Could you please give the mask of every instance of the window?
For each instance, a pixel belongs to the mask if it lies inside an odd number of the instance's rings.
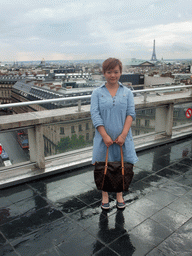
[[[80,123],[79,128],[79,132],[82,131],[82,125]]]
[[[179,115],[179,111],[178,110],[174,110],[173,115],[174,117],[178,117]]]
[[[149,127],[150,121],[151,120],[145,120],[145,127]]]
[[[86,133],[86,139],[88,142],[89,138],[89,133]]]
[[[86,130],[89,130],[89,123],[86,123]]]
[[[135,135],[139,135],[140,133],[140,131],[139,130],[135,130]]]
[[[71,133],[75,133],[75,129],[74,126],[71,126]]]
[[[140,119],[136,119],[136,126],[140,127]]]
[[[64,127],[60,127],[60,134],[64,134]]]
[[[155,110],[153,109],[147,109],[146,111],[146,115],[154,115],[155,114]]]
[[[145,110],[142,110],[141,113],[143,115],[145,115]]]

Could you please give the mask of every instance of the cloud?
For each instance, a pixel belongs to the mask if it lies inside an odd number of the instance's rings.
[[[181,58],[185,57],[188,50],[188,58],[192,58],[192,54],[190,49],[192,49],[192,20],[191,16],[192,8],[192,4],[191,0],[187,0],[183,1],[179,0],[137,0],[133,1],[127,0],[94,0],[90,1],[84,0],[60,0],[56,1],[48,0],[16,0],[1,0],[0,19],[0,30],[1,36],[0,40],[1,48],[0,60],[11,60],[20,59],[26,60],[30,58],[41,60],[43,57],[48,60],[48,58],[101,58],[111,56],[117,56],[121,58],[127,58],[132,57],[150,59],[152,51],[153,40],[156,39],[156,49],[157,53],[165,58],[171,55],[176,58]]]
[[[151,52],[154,38],[156,41],[156,48],[159,47],[161,48],[169,46],[170,49],[177,41],[177,45],[188,44],[188,48],[189,50],[191,45],[192,39],[192,21],[173,23],[165,25],[162,24],[141,29],[140,28],[136,29],[121,31],[116,32],[110,24],[105,20],[97,20],[99,21],[90,23],[90,30],[93,31],[90,35],[96,39],[100,44],[100,42],[107,43],[109,48],[117,54],[121,56],[130,53],[129,57],[132,56],[131,52],[135,52],[138,51],[139,55],[141,52],[137,49],[141,50],[142,48],[146,51]]]

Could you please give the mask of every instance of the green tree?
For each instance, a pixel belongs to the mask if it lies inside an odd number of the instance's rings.
[[[82,135],[81,134],[78,138],[76,134],[73,134],[70,140],[69,136],[64,138],[61,138],[60,141],[57,146],[57,150],[60,152],[64,152],[68,150],[69,149],[74,149],[82,147],[86,145],[86,141],[84,140],[84,136]]]
[[[60,152],[64,152],[65,151],[70,147],[70,140],[69,135],[68,137],[62,138],[61,137],[59,144],[58,142],[57,148]]]
[[[73,148],[71,149],[76,148],[78,147],[78,139],[76,134],[73,134],[71,137],[70,144],[70,148]]]
[[[79,136],[79,142],[78,140],[79,144],[78,142],[79,146],[84,146],[86,143],[84,139],[84,136],[82,135]]]

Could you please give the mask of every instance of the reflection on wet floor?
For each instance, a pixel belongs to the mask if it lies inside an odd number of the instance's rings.
[[[138,153],[139,160],[134,169],[134,178],[129,191],[124,194],[126,208],[122,211],[116,209],[115,193],[110,193],[110,211],[101,211],[100,205],[101,201],[101,192],[96,190],[93,178],[93,166],[89,167],[23,184],[5,189],[0,190],[0,255],[10,256],[65,255],[111,255],[134,255],[138,256],[143,255],[153,256],[158,255],[191,255],[192,247],[192,203],[192,139],[188,138],[177,142],[148,150]]]

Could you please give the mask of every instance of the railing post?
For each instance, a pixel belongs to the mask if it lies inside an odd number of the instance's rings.
[[[81,100],[78,100],[78,112],[81,112]]]
[[[190,94],[191,97],[192,95],[192,88],[189,88]]]
[[[147,92],[144,92],[144,102],[147,102]]]
[[[37,125],[33,128],[28,129],[29,148],[30,154],[30,161],[32,162],[36,162],[37,167],[41,169],[45,168],[45,164],[44,147],[43,130],[43,126],[41,125]]]
[[[172,136],[173,120],[174,104],[169,104],[167,110],[167,115],[166,130],[166,135],[168,136]]]
[[[172,136],[173,118],[173,116],[174,104],[170,104],[167,106],[162,107],[158,107],[156,108],[155,125],[155,131],[158,132],[165,132],[165,135],[168,136]]]

